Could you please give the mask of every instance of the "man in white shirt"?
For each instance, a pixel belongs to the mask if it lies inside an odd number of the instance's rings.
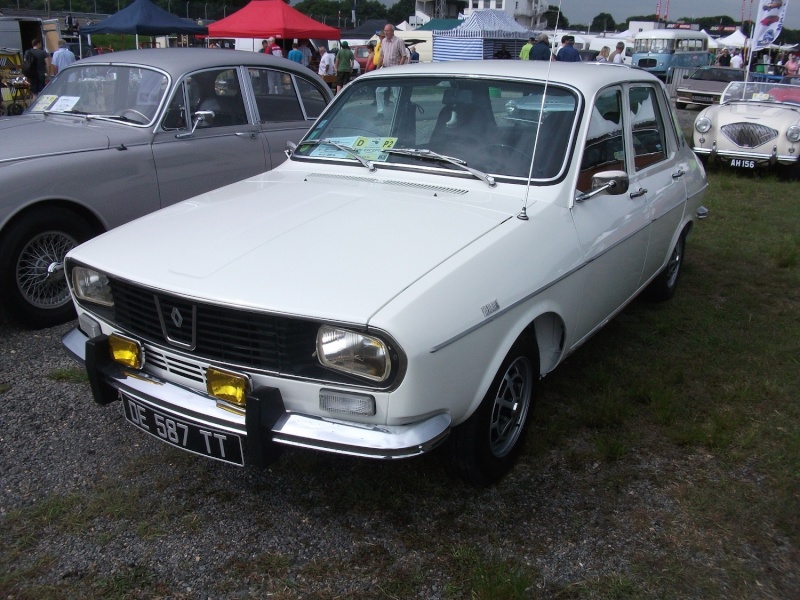
[[[320,60],[318,72],[319,76],[335,75],[335,65],[334,67],[335,59],[333,53],[327,52],[327,49],[323,46],[319,46]]]
[[[732,68],[741,69],[743,65],[743,59],[739,49],[736,49],[731,59],[730,64]]]

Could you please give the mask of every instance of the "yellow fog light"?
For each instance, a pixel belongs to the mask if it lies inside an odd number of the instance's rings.
[[[213,367],[209,367],[206,372],[206,385],[208,394],[221,400],[232,403],[238,406],[244,407],[246,403],[246,399],[249,388],[249,382],[246,376],[229,372]]]
[[[114,333],[109,336],[108,341],[110,350],[111,358],[115,361],[121,364],[134,369],[141,369],[144,364],[145,355],[143,346],[137,341]]]

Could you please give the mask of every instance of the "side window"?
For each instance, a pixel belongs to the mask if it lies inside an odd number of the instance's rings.
[[[236,69],[217,69],[195,73],[187,80],[187,85],[190,109],[193,115],[198,111],[209,111],[213,114],[203,120],[197,127],[221,127],[247,124],[247,115]]]
[[[578,185],[579,191],[590,191],[592,176],[602,171],[615,170],[626,170],[626,161],[623,124],[622,93],[620,89],[616,88],[605,91],[598,96],[592,108],[588,134],[582,157]]]
[[[187,80],[181,83],[177,88],[168,106],[162,121],[162,128],[165,130],[174,130],[187,128],[187,118],[185,88],[188,81],[192,78],[187,78]]]
[[[327,103],[324,94],[314,85],[301,77],[296,77],[297,87],[301,97],[307,118],[312,119],[316,119],[321,114]]]
[[[266,123],[305,120],[297,95],[292,76],[288,73],[273,69],[249,68],[248,73],[251,82],[258,111],[258,123]]]
[[[655,88],[648,86],[644,87],[631,87],[629,92],[630,110],[629,120],[632,126],[635,171],[639,171],[653,164],[663,161],[667,158],[667,149],[665,135],[664,122],[657,99]]]

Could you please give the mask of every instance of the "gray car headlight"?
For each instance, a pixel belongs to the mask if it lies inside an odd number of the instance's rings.
[[[391,361],[388,348],[384,342],[376,337],[337,327],[324,325],[320,328],[317,335],[317,356],[322,365],[333,369],[379,382],[387,379],[391,372]]]
[[[789,141],[793,143],[800,141],[800,127],[796,126],[792,126],[787,129],[786,136]]]
[[[73,267],[72,274],[71,273],[73,291],[78,300],[96,304],[107,307],[114,306],[113,298],[108,278],[102,273],[92,269],[80,266]]]
[[[706,133],[710,130],[712,125],[711,120],[706,117],[699,117],[695,122],[695,128],[698,132],[702,133]]]

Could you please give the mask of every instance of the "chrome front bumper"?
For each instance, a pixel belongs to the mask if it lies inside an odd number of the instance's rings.
[[[269,409],[275,416],[266,422],[255,422],[264,411],[250,410],[250,402],[259,403],[259,390],[254,391],[255,398],[248,398],[248,409],[246,415],[227,414],[223,420],[207,407],[214,405],[209,398],[194,391],[140,372],[129,370],[105,356],[97,356],[92,347],[98,338],[91,339],[76,327],[62,338],[62,344],[69,355],[87,369],[93,394],[98,403],[105,404],[118,399],[120,393],[155,408],[178,414],[197,425],[222,429],[241,436],[246,443],[245,458],[247,464],[263,465],[264,448],[271,443],[301,447],[361,457],[388,459],[411,457],[427,452],[443,441],[449,433],[452,418],[446,414],[439,414],[416,423],[394,426],[361,424],[298,414],[285,411],[278,390],[271,389],[267,395],[261,395],[272,405]],[[261,431],[266,439],[245,439],[255,431]]]

